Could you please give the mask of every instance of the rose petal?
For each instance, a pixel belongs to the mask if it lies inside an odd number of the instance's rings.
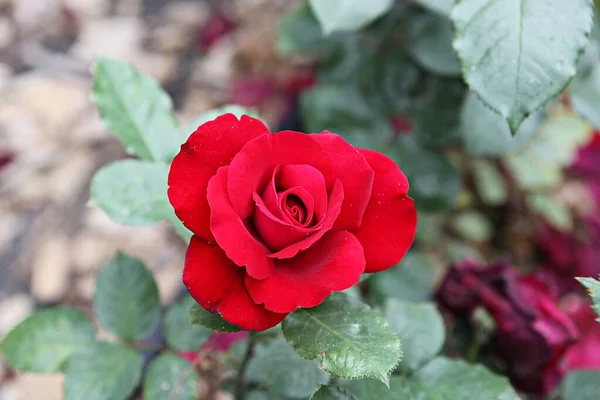
[[[254,192],[261,193],[265,188],[275,169],[278,165],[299,164],[311,165],[322,173],[328,190],[332,187],[335,178],[333,165],[329,156],[322,146],[309,135],[290,131],[284,131],[270,135],[264,135],[248,142],[234,158],[231,163],[228,181],[228,192],[233,207],[241,218],[246,218],[252,214],[254,207],[252,196]]]
[[[328,207],[325,218],[315,227],[315,232],[306,238],[290,245],[274,253],[268,254],[268,257],[272,258],[283,259],[292,258],[302,250],[305,250],[315,243],[332,228],[340,212],[344,196],[343,187],[340,181],[336,179],[334,186],[329,196]]]
[[[360,242],[365,252],[366,266],[365,272],[377,272],[391,267],[401,260],[413,242],[416,229],[417,216],[413,200],[406,195],[409,187],[406,177],[395,163],[385,156],[373,151],[363,149],[359,149],[364,156],[375,173],[371,198],[364,215],[361,226],[353,232]]]
[[[357,283],[365,267],[365,262],[361,245],[353,235],[346,231],[333,231],[324,236],[321,240],[308,250],[291,259],[277,261],[274,275],[264,280],[257,280],[247,276],[245,280],[247,289],[256,303],[263,303],[266,309],[276,312],[292,312],[299,307],[308,308],[316,306],[323,302],[332,291],[342,291]]]
[[[230,167],[221,167],[208,184],[207,196],[211,211],[210,218],[210,226],[216,241],[232,261],[239,266],[245,266],[247,273],[258,279],[263,279],[273,274],[274,262],[266,256],[271,251],[253,235],[233,208],[229,200],[226,186],[228,174]]]
[[[329,154],[335,169],[336,177],[341,180],[344,187],[344,200],[340,214],[334,225],[334,229],[356,229],[360,227],[362,219],[368,204],[374,179],[374,171],[361,153],[338,135],[325,131],[320,134],[311,134],[312,137],[322,145]]]
[[[233,158],[247,142],[254,138],[270,133],[267,127],[259,120],[246,116],[242,116],[239,121],[233,114],[225,114],[200,126],[181,147],[181,150],[174,159],[171,166],[168,181],[168,196],[178,218],[193,232],[207,241],[215,241],[209,226],[210,210],[206,197],[206,193],[208,182],[215,174],[218,168],[229,164]]]
[[[244,284],[244,270],[233,264],[219,247],[207,243],[197,236],[193,236],[186,254],[183,281],[192,296],[202,307],[211,312],[219,312],[225,320],[245,330],[264,330],[276,325],[287,315],[266,310],[264,306],[255,303],[250,296]]]

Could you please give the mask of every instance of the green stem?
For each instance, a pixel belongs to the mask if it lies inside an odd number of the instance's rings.
[[[256,339],[255,335],[252,331],[249,336],[247,349],[241,364],[239,368],[237,376],[235,382],[235,400],[245,400],[246,394],[245,373],[253,353]]]

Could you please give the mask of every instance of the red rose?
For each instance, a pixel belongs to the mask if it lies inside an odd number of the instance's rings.
[[[183,280],[193,298],[209,312],[218,312],[228,321],[246,330],[264,330],[277,324],[290,312],[319,305],[333,291],[342,291],[357,283],[362,272],[374,272],[386,269],[400,261],[412,243],[416,227],[416,212],[412,199],[407,197],[408,181],[394,162],[379,153],[353,147],[337,135],[327,132],[311,135],[289,131],[272,133],[258,120],[245,116],[239,120],[230,113],[199,126],[183,146],[171,165],[168,195],[178,217],[194,234],[186,255]]]

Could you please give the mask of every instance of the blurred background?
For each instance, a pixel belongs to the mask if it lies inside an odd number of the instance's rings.
[[[155,273],[163,304],[170,304],[183,288],[181,278],[185,245],[167,223],[148,227],[130,227],[114,223],[99,209],[88,203],[90,179],[98,168],[114,160],[127,157],[121,145],[101,124],[97,111],[91,101],[91,63],[97,56],[105,56],[128,61],[158,81],[171,95],[182,126],[188,125],[203,111],[232,102],[253,106],[260,105],[261,117],[273,127],[279,126],[292,107],[294,85],[302,84],[302,74],[295,78],[297,66],[273,53],[276,22],[292,1],[127,0],[0,0],[0,338],[37,307],[59,303],[89,308],[94,289],[95,272],[119,249],[146,262]],[[57,376],[10,373],[0,360],[0,400],[61,399],[61,378]]]

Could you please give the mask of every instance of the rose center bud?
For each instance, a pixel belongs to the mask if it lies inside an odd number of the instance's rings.
[[[293,194],[289,194],[284,197],[282,207],[283,212],[291,219],[295,221],[301,225],[307,225],[311,222],[312,218],[312,213],[308,213],[305,205],[299,197]]]

